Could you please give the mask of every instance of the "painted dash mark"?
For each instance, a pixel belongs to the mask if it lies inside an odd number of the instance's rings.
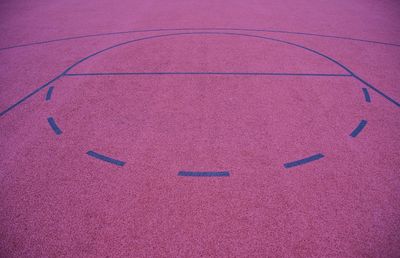
[[[122,166],[126,163],[125,162],[111,158],[101,154],[97,153],[93,151],[88,151],[87,153],[88,155],[100,160],[111,163],[118,166]]]
[[[355,136],[356,138],[358,134],[363,130],[367,123],[367,121],[365,120],[361,120],[358,126],[354,129],[350,135],[350,136],[354,138]]]
[[[367,102],[371,102],[371,99],[368,91],[367,88],[362,88],[363,94],[364,92],[365,101]]]
[[[53,117],[49,117],[48,120],[48,122],[53,130],[57,135],[59,135],[63,132],[61,130],[57,125]]]
[[[305,164],[322,158],[324,157],[324,155],[319,153],[309,157],[299,160],[283,164],[285,168],[289,168]]]
[[[178,174],[178,176],[183,176],[200,177],[223,177],[230,176],[230,175],[229,171],[213,172],[203,172],[185,171],[180,171]]]
[[[54,87],[53,86],[49,88],[46,95],[46,101],[49,101],[51,98]]]

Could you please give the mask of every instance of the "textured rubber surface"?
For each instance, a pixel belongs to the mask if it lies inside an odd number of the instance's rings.
[[[396,1],[293,1],[45,1],[28,2],[4,1],[0,3],[0,113],[0,257],[398,257],[400,253],[400,137],[399,76],[400,44],[400,4]]]

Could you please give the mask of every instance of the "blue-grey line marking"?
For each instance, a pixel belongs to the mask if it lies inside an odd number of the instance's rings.
[[[118,166],[122,166],[126,163],[125,162],[111,158],[106,156],[93,151],[88,151],[87,153],[88,155],[100,160],[111,163]]]
[[[183,176],[200,177],[223,177],[230,176],[230,175],[229,171],[223,171],[215,172],[211,171],[207,172],[191,171],[179,171],[178,176]]]
[[[362,88],[363,94],[364,92],[365,101],[367,102],[371,102],[371,99],[367,88]]]
[[[283,164],[285,168],[289,168],[305,164],[322,158],[324,157],[324,155],[320,153],[309,157],[299,160]]]
[[[40,91],[45,88],[52,83],[57,80],[64,75],[61,74],[60,75],[56,77],[50,81],[43,85],[39,87],[27,95],[22,98],[12,105],[7,108],[1,112],[0,113],[0,117],[4,115],[8,112],[13,109],[17,106],[21,104],[29,98],[31,97]]]
[[[120,35],[133,33],[154,32],[182,31],[196,31],[200,30],[217,31],[236,31],[259,32],[277,33],[286,34],[290,34],[306,36],[310,36],[330,38],[346,40],[356,41],[368,43],[379,44],[390,46],[400,47],[400,44],[383,42],[378,41],[347,37],[342,36],[328,35],[313,33],[299,32],[295,32],[280,30],[265,29],[231,28],[176,28],[168,29],[157,29],[137,30],[133,30],[116,32],[112,32],[92,34],[82,35],[42,41],[33,42],[0,48],[0,51],[10,49],[50,43],[62,41],[72,40],[84,38],[105,36]]]
[[[354,129],[350,135],[350,136],[354,138],[354,137],[358,137],[357,136],[365,127],[367,125],[367,121],[365,120],[361,120],[358,126]]]
[[[309,48],[295,43],[278,39],[267,37],[248,34],[235,33],[221,32],[185,32],[180,33],[167,34],[152,36],[126,41],[106,48],[102,50],[96,52],[81,59],[70,66],[66,70],[56,77],[45,84],[39,87],[15,103],[0,113],[0,117],[4,115],[11,110],[22,103],[35,94],[55,81],[67,74],[74,67],[92,57],[104,52],[120,46],[135,42],[158,38],[173,36],[186,35],[198,35],[202,34],[209,35],[228,35],[250,37],[273,41],[282,43],[300,48],[316,54],[336,64],[341,67],[353,77],[394,104],[398,107],[400,107],[400,103],[390,97],[355,74],[348,68],[339,62],[332,58],[315,50]]]
[[[353,77],[360,81],[362,83],[366,86],[373,90],[385,98],[389,101],[396,105],[398,107],[400,107],[400,103],[390,97],[378,89],[374,86],[370,84],[358,76],[356,74],[352,73]]]
[[[53,117],[49,117],[48,120],[48,122],[51,127],[56,134],[59,135],[62,133],[61,129],[58,127]]]
[[[51,98],[54,87],[52,85],[48,90],[46,96],[46,101],[49,101]]]
[[[131,76],[140,75],[232,75],[253,76],[313,76],[344,77],[351,77],[351,74],[324,74],[302,73],[275,73],[253,72],[103,72],[99,73],[68,73],[63,76],[120,76],[133,75]]]

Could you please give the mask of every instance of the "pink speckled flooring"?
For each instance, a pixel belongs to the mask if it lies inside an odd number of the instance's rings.
[[[400,251],[400,72],[400,5],[399,1],[345,0],[327,2],[314,0],[256,1],[100,1],[43,1],[1,1],[0,9],[0,257],[400,257]],[[179,171],[206,172],[230,172],[228,177],[179,177]],[[288,168],[284,165],[322,153],[323,158]],[[115,164],[87,155],[89,150],[122,162]]]

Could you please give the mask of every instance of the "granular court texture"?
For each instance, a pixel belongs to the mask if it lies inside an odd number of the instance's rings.
[[[0,6],[0,257],[400,257],[400,9],[400,1],[345,0],[201,1],[60,0],[14,1],[3,0]]]

